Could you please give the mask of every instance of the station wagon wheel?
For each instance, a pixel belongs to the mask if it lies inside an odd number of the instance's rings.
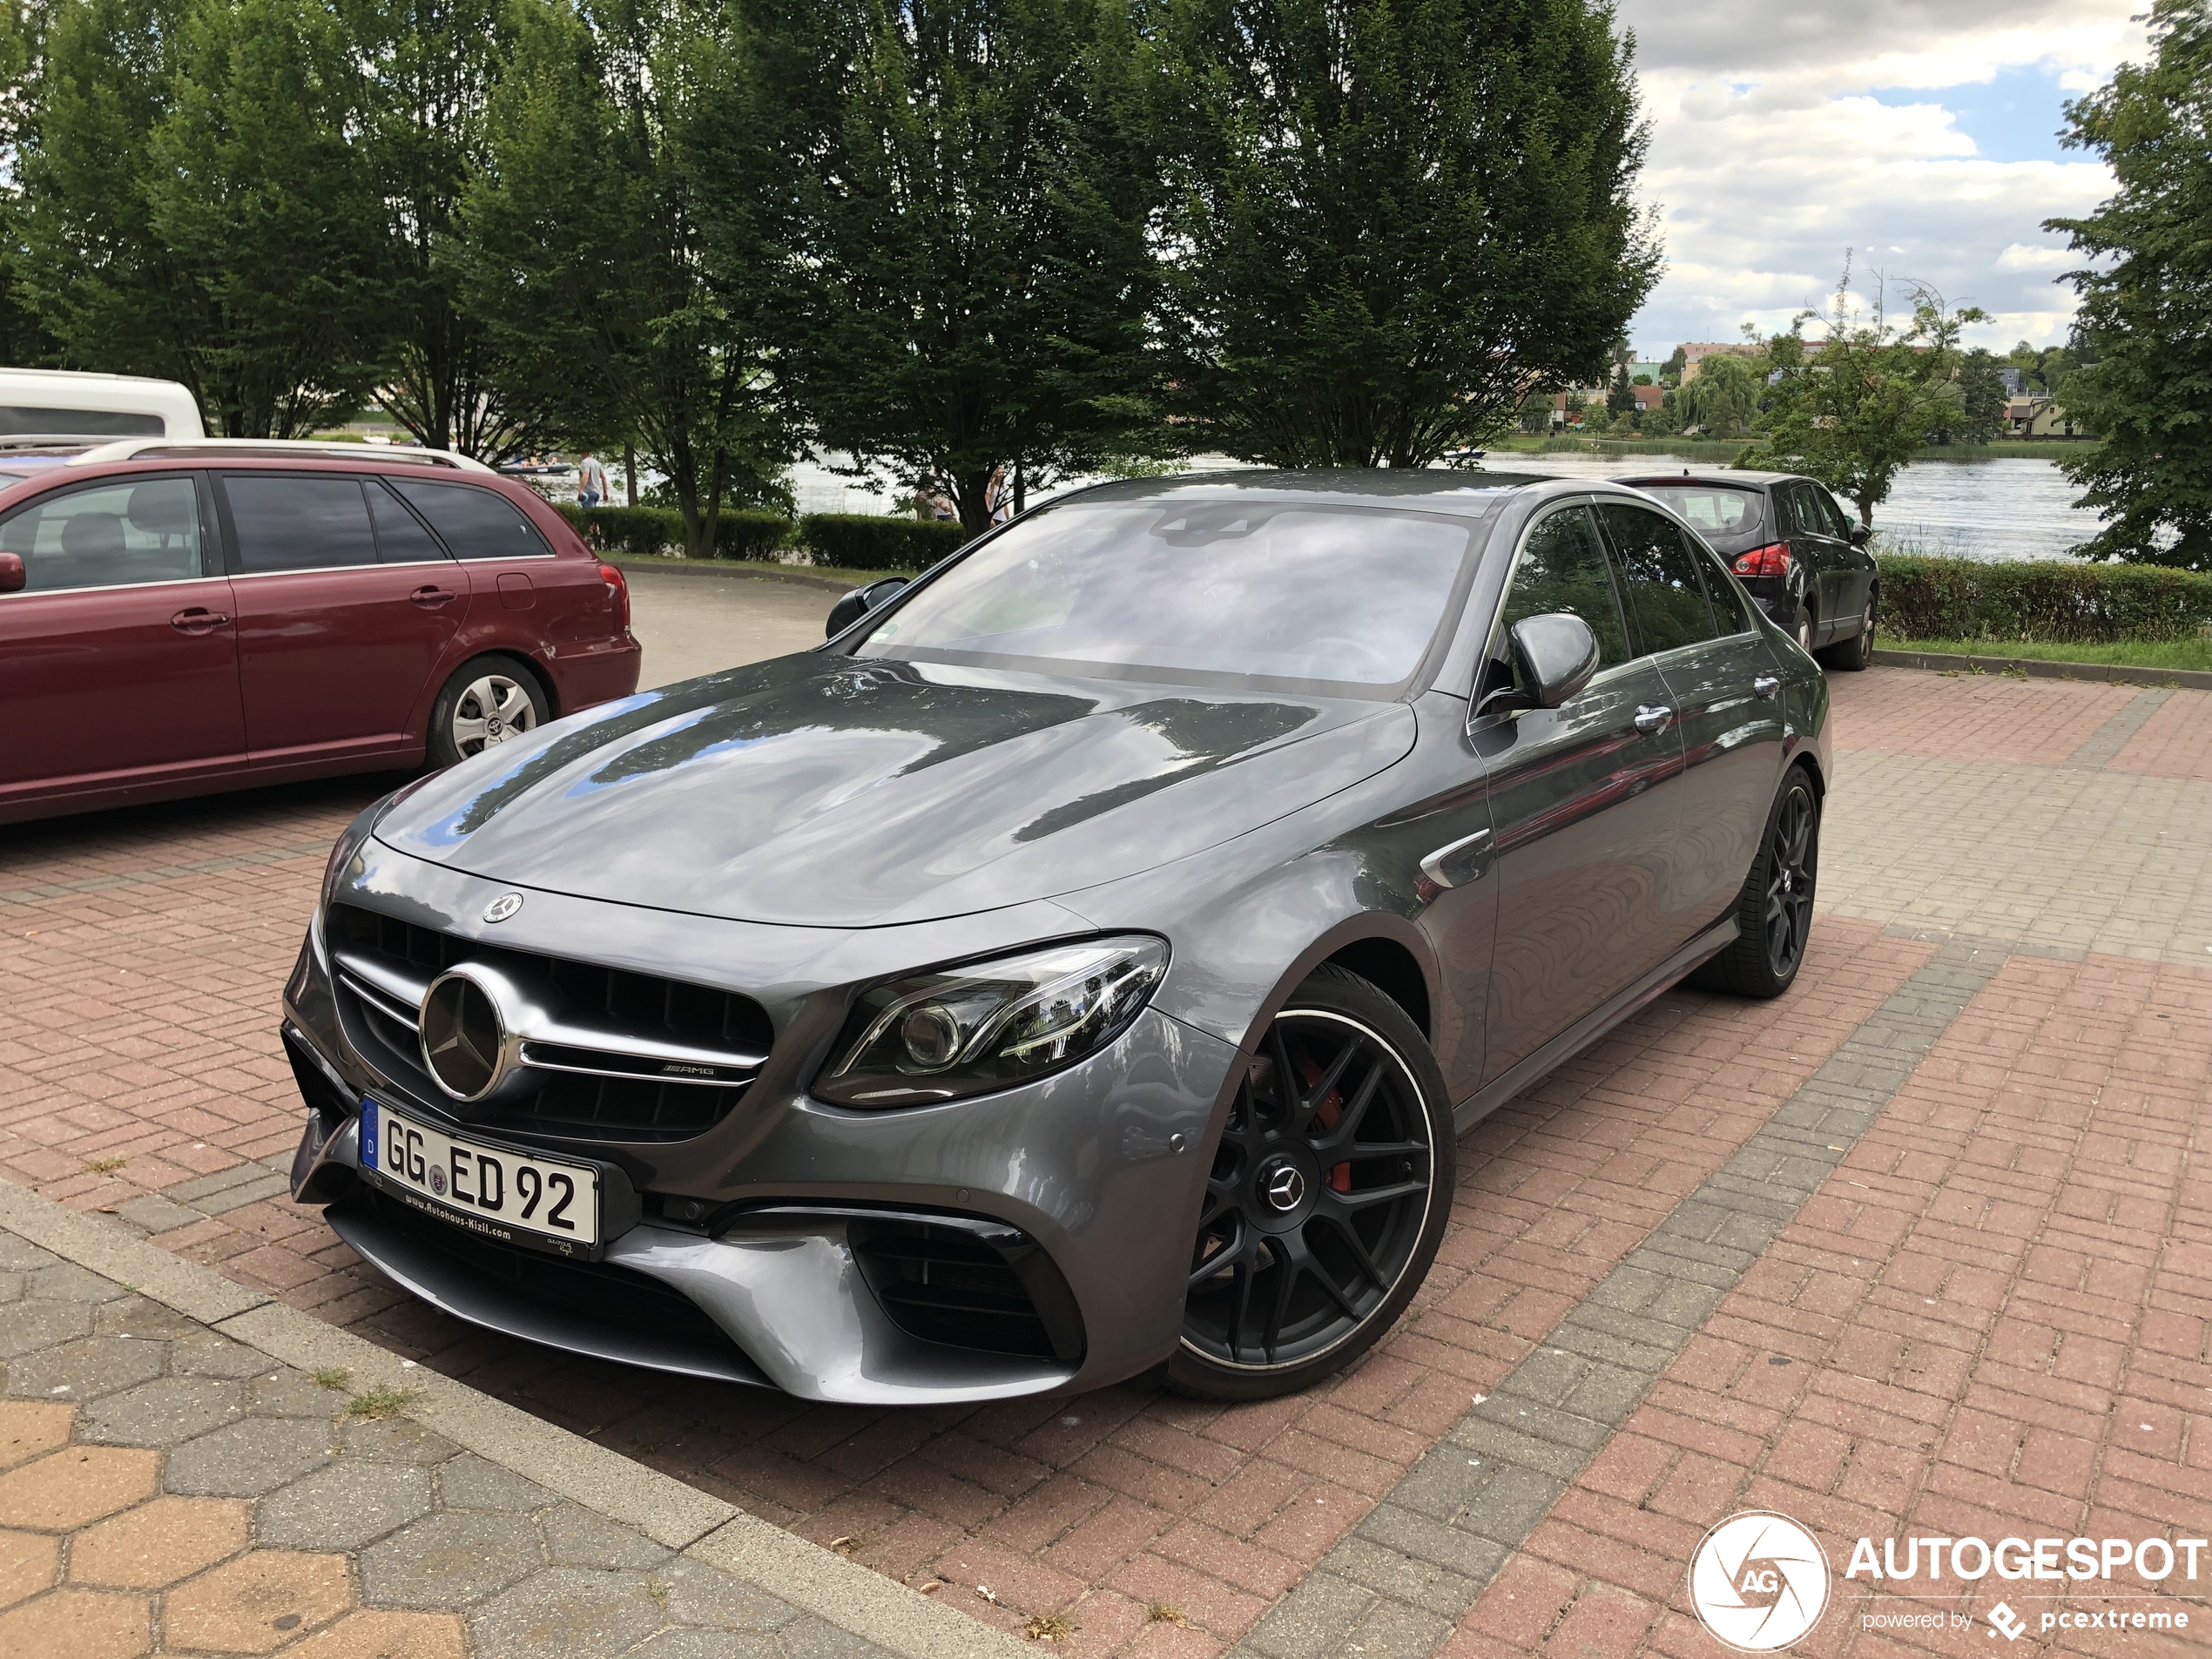
[[[1218,1398],[1251,1398],[1291,1391],[1342,1366],[1384,1332],[1426,1274],[1449,1208],[1454,1146],[1441,1082],[1419,1032],[1395,1003],[1356,975],[1324,968],[1274,1019],[1242,1071],[1208,1177],[1191,1254],[1182,1339],[1169,1379],[1179,1387]]]
[[[428,733],[427,756],[432,766],[443,767],[525,734],[550,718],[550,711],[535,675],[519,661],[502,656],[487,656],[465,664],[448,679],[434,705]]]

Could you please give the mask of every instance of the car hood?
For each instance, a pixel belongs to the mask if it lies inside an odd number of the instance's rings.
[[[479,755],[420,786],[384,816],[375,834],[395,850],[514,886],[740,921],[833,927],[917,922],[1036,900],[1136,873],[1234,837],[1372,775],[1408,752],[1415,727],[1411,709],[1395,703],[1109,683],[809,653],[731,671],[623,700]]]

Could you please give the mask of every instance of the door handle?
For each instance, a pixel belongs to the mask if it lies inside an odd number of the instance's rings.
[[[1669,705],[1639,707],[1634,718],[1634,725],[1638,732],[1646,735],[1655,734],[1664,730],[1674,718],[1675,711]]]
[[[1755,678],[1752,683],[1752,688],[1757,695],[1763,698],[1772,698],[1778,691],[1782,684],[1779,677],[1772,675],[1764,675]]]
[[[409,596],[411,601],[418,605],[433,606],[442,604],[457,597],[455,592],[433,586],[425,586],[415,590]]]
[[[227,624],[231,619],[226,614],[212,612],[199,607],[192,607],[176,613],[170,620],[172,628],[187,634],[203,634],[219,626]]]

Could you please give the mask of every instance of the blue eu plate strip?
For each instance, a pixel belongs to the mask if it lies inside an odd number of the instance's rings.
[[[379,1169],[379,1112],[377,1103],[373,1098],[364,1097],[361,1106],[359,1136],[359,1155],[363,1168]]]

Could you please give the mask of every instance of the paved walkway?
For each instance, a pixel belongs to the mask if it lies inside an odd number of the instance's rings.
[[[1746,1505],[1780,1507],[1831,1537],[2208,1532],[2212,1230],[2202,1176],[2212,1027],[2212,695],[1885,670],[1834,679],[1841,761],[1825,829],[1820,924],[1798,988],[1770,1006],[1675,992],[1468,1137],[1453,1230],[1412,1318],[1349,1376],[1292,1400],[1220,1409],[1130,1386],[1071,1400],[927,1412],[861,1412],[577,1362],[458,1325],[397,1294],[271,1185],[298,1117],[270,1017],[329,839],[367,786],[119,815],[17,833],[0,858],[0,972],[30,989],[0,1049],[0,1171],[410,1358],[1012,1631],[1064,1619],[1069,1653],[1599,1655],[1716,1651],[1685,1611],[1683,1564],[1704,1527]],[[1808,1652],[1988,1651],[1987,1633],[1865,1631],[1836,1614]],[[2095,1637],[2031,1632],[2023,1647],[2088,1650]],[[2188,1651],[2170,1637],[2129,1635],[2126,1652]]]

